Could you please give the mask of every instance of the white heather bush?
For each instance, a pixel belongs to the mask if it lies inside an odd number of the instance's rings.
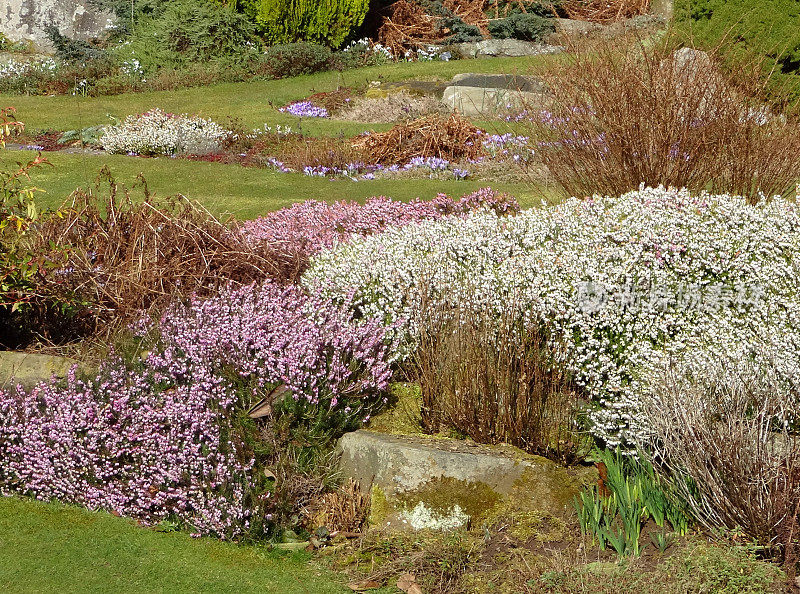
[[[362,313],[382,316],[386,324],[397,324],[404,340],[403,355],[413,350],[422,306],[469,303],[497,313],[510,302],[530,316],[546,321],[570,346],[567,363],[599,406],[592,414],[595,434],[613,445],[636,441],[648,431],[640,416],[640,403],[635,380],[642,365],[660,353],[709,345],[723,353],[756,350],[765,336],[776,344],[797,342],[800,325],[800,273],[797,256],[800,249],[800,217],[794,204],[777,198],[750,206],[742,197],[694,195],[679,190],[645,189],[616,198],[571,199],[555,207],[528,210],[512,218],[482,211],[465,218],[417,223],[353,241],[317,255],[303,279],[305,285],[319,287],[332,297],[343,298],[352,292]],[[785,354],[775,363],[789,372],[798,362]]]
[[[165,112],[159,109],[154,109],[142,114],[129,116],[119,125],[105,127],[102,139],[103,146],[109,153],[130,153],[142,155],[206,154],[220,150],[220,142],[231,133],[212,121],[198,116],[180,115]]]

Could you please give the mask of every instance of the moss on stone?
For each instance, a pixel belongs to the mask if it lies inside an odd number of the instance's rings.
[[[391,511],[391,506],[384,492],[378,486],[373,484],[370,493],[370,512],[368,522],[369,526],[377,526],[384,524]]]
[[[421,392],[418,384],[412,383],[396,383],[391,386],[390,406],[384,411],[371,419],[368,429],[375,432],[393,435],[423,435],[420,424]]]
[[[401,493],[396,498],[399,509],[413,509],[421,500],[430,511],[444,515],[449,513],[456,504],[469,515],[473,524],[482,522],[504,498],[483,482],[468,482],[447,477],[434,480],[415,490]]]

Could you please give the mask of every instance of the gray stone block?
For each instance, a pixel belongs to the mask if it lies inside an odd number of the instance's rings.
[[[343,435],[338,444],[341,468],[345,477],[353,477],[363,489],[372,491],[373,525],[404,528],[413,523],[411,518],[421,506],[442,524],[449,525],[458,517],[483,518],[494,509],[509,502],[548,514],[562,514],[567,510],[574,496],[587,479],[586,471],[570,470],[544,458],[527,454],[510,446],[484,446],[465,441],[435,438],[388,435],[363,430]]]
[[[75,360],[67,358],[41,354],[24,353],[11,351],[0,351],[0,388],[10,388],[19,385],[28,390],[40,382],[49,380],[54,376],[60,378],[65,377],[73,365],[78,364]]]
[[[452,109],[456,109],[463,115],[467,117],[493,117],[511,111],[529,108],[539,108],[545,104],[547,96],[542,93],[518,91],[503,89],[453,85],[446,88],[442,99],[445,104]]]
[[[0,8],[0,31],[13,41],[31,40],[40,49],[51,49],[43,28],[50,23],[54,23],[65,36],[86,40],[97,37],[101,37],[112,27],[113,19],[112,14],[102,12],[91,6],[89,0],[4,0]]]

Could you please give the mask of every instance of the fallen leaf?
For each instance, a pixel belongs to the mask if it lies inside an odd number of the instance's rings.
[[[378,582],[371,580],[367,580],[360,582],[356,583],[352,583],[347,586],[353,591],[360,592],[380,588],[380,584]]]
[[[407,590],[407,594],[424,594],[423,591],[419,585],[415,583],[415,584],[410,585],[412,586]]]

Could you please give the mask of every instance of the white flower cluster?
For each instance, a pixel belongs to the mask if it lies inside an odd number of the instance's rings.
[[[379,43],[374,42],[368,38],[360,38],[362,39],[352,41],[352,42],[341,50],[344,52],[373,53],[388,61],[394,59],[394,56],[391,50]]]
[[[59,66],[58,62],[52,58],[46,58],[34,61],[18,61],[12,59],[4,63],[0,64],[0,78],[5,78],[21,76],[36,73],[48,73],[55,72]]]
[[[302,281],[336,298],[352,294],[364,315],[381,315],[387,324],[400,324],[407,353],[413,350],[421,307],[443,307],[467,304],[495,313],[510,307],[549,324],[569,344],[568,365],[599,407],[592,415],[595,434],[613,445],[636,441],[646,429],[640,423],[636,375],[661,353],[677,353],[690,349],[713,349],[731,358],[768,350],[788,376],[795,376],[799,360],[790,344],[800,344],[800,216],[796,204],[776,198],[751,206],[742,197],[699,195],[661,188],[640,190],[617,198],[572,199],[554,207],[528,210],[512,218],[480,211],[465,219],[450,218],[414,224],[369,237],[357,238],[316,256]]]
[[[406,60],[413,61],[436,61],[434,60],[448,61],[453,58],[452,53],[448,51],[443,52],[441,46],[429,45],[424,48],[420,47],[414,51],[410,50],[405,53]]]
[[[103,148],[111,153],[125,153],[143,155],[206,154],[220,150],[220,142],[231,133],[211,120],[196,116],[180,115],[165,112],[159,109],[154,109],[142,114],[129,116],[120,125],[104,127],[102,140]]]

